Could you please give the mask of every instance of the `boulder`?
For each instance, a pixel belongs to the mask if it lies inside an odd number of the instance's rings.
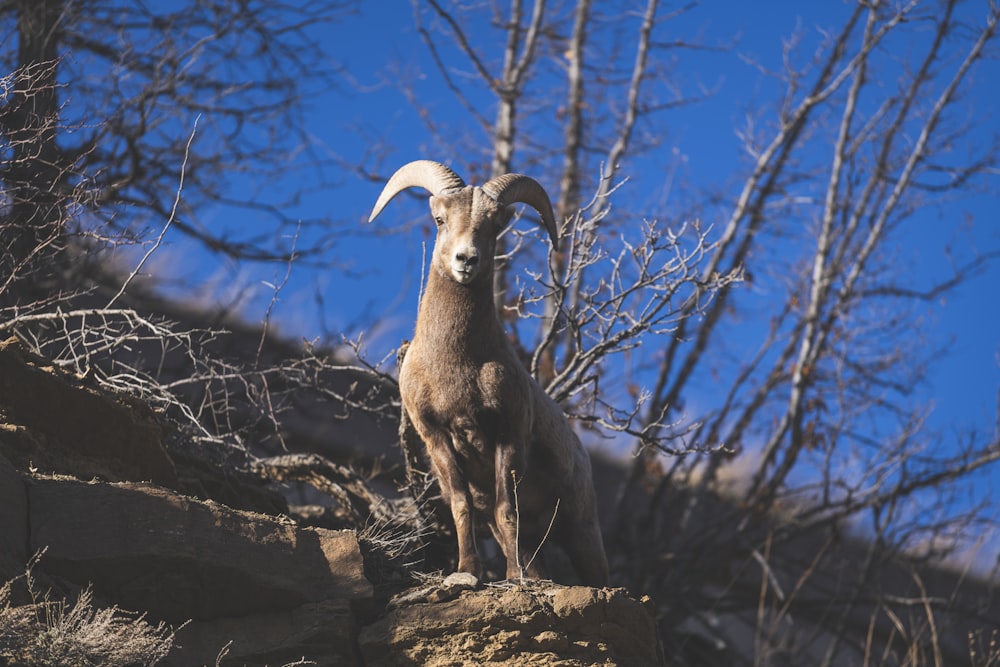
[[[177,634],[176,646],[167,663],[179,665],[214,664],[221,649],[228,644],[232,664],[261,665],[313,655],[329,657],[329,664],[357,664],[354,637],[356,633],[355,608],[368,609],[373,591],[363,572],[362,555],[354,532],[299,527],[289,520],[235,510],[217,503],[195,500],[151,484],[90,482],[52,476],[25,480],[27,495],[27,550],[47,549],[41,564],[46,573],[81,586],[91,585],[98,598],[121,608],[145,612],[149,621],[165,621],[175,626],[190,620]]]
[[[24,483],[20,475],[4,457],[0,454],[0,584],[22,573],[27,559],[31,555],[26,552],[28,541],[28,498]]]
[[[359,641],[365,664],[391,667],[428,666],[453,667],[492,664],[516,667],[531,665],[558,665],[562,667],[581,667],[585,665],[622,666],[652,666],[665,664],[654,623],[647,610],[648,598],[638,601],[621,589],[599,589],[561,586],[547,582],[532,582],[523,586],[500,586],[462,592],[457,598],[440,602],[415,601],[413,594],[408,593],[404,604],[390,604],[390,610],[378,621],[362,630]]]
[[[364,664],[357,652],[356,639],[358,630],[357,613],[347,599],[329,599],[304,604],[290,610],[278,610],[244,616],[190,623],[178,633],[174,649],[163,664],[184,667],[192,665],[216,665],[215,659],[221,652],[225,655],[219,664],[257,667],[285,665],[304,658],[317,665],[360,667]],[[220,638],[232,638],[220,652]]]
[[[0,436],[0,449],[18,468],[31,466],[48,471],[85,477],[99,477],[110,481],[148,480],[173,489],[180,488],[176,471],[162,444],[162,427],[147,404],[133,398],[102,391],[88,385],[84,380],[61,370],[23,350],[15,338],[0,342],[0,419],[3,432]]]

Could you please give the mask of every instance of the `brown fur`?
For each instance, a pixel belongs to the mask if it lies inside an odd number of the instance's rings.
[[[600,587],[608,582],[608,567],[601,537],[589,458],[558,406],[534,381],[518,359],[497,317],[491,290],[496,236],[509,219],[506,209],[480,188],[466,187],[456,192],[430,197],[430,209],[439,228],[425,291],[420,306],[415,333],[400,370],[400,390],[404,407],[427,448],[435,474],[454,517],[459,546],[459,571],[483,576],[475,538],[475,516],[484,517],[507,558],[507,579],[542,575],[537,561],[527,566],[555,512],[553,538],[563,546],[584,583]]]

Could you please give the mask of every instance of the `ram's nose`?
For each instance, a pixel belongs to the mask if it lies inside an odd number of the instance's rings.
[[[469,248],[456,253],[455,258],[458,264],[466,269],[473,269],[479,263],[479,252],[474,248]]]
[[[451,263],[452,273],[456,281],[463,284],[469,284],[481,270],[480,254],[473,246],[469,246],[461,250],[455,252]]]

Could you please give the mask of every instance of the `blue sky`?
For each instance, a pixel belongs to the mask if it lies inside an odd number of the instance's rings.
[[[633,175],[635,198],[682,210],[696,204],[699,188],[733,189],[742,155],[737,131],[749,111],[765,113],[774,103],[775,85],[753,63],[779,70],[783,39],[800,29],[805,54],[821,39],[824,29],[838,27],[852,6],[845,2],[768,2],[766,12],[756,3],[721,1],[701,3],[674,24],[673,32],[720,49],[683,54],[675,83],[688,93],[711,89],[706,101],[663,115],[663,144],[650,159],[669,167],[647,181]],[[381,186],[347,170],[333,175],[334,187],[305,197],[297,214],[305,218],[330,218],[344,234],[329,259],[338,269],[293,268],[271,318],[283,333],[311,339],[325,332],[364,333],[369,358],[383,358],[413,330],[424,243],[432,243],[426,208],[417,201],[395,200],[372,229],[363,226]],[[313,100],[308,118],[316,149],[336,156],[346,164],[363,163],[389,172],[409,160],[427,157],[447,161],[449,157],[436,148],[416,108],[402,95],[397,79],[403,76],[440,123],[459,135],[479,131],[458,108],[434,68],[413,24],[413,9],[409,2],[366,3],[351,17],[322,29],[332,58],[349,73],[338,90]],[[1000,261],[957,291],[924,305],[927,345],[943,348],[946,354],[932,367],[928,383],[917,388],[916,397],[934,405],[930,426],[945,433],[968,428],[992,431],[996,418],[1000,372],[1000,314],[996,293],[1000,285]],[[947,271],[946,247],[959,255],[1000,248],[999,175],[979,195],[921,213],[896,261],[916,286]],[[209,282],[199,293],[216,302],[235,292],[250,296],[242,308],[248,318],[260,317],[272,295],[271,285],[284,279],[285,266],[219,266],[179,243],[161,253],[160,264]],[[1000,92],[997,86],[977,85],[967,101],[974,124],[985,142],[1000,132]],[[976,81],[1000,81],[1000,64],[994,57],[975,70]],[[742,300],[743,308],[767,310],[767,294],[750,292]],[[391,148],[379,164],[367,159],[378,143]],[[555,194],[555,175],[531,173]],[[984,3],[974,0],[963,5],[970,15],[985,12]],[[402,223],[417,222],[406,234],[395,231]],[[218,224],[228,224],[225,210],[216,213]],[[487,96],[481,113],[493,117]],[[913,45],[893,44],[902,54]]]
[[[849,9],[849,3],[833,1],[816,3],[770,2],[767,12],[742,2],[705,2],[685,16],[678,30],[714,45],[732,45],[728,50],[684,56],[692,65],[682,73],[682,86],[711,88],[715,93],[700,104],[664,116],[667,139],[662,149],[677,158],[676,187],[641,196],[674,198],[683,206],[680,183],[699,185],[715,182],[742,159],[736,130],[749,106],[771,103],[774,85],[747,61],[755,60],[770,68],[779,69],[782,40],[799,28],[807,45],[817,40],[824,28],[837,27]],[[381,139],[394,149],[384,166],[388,170],[413,158],[428,157],[445,160],[448,156],[424,154],[424,147],[431,143],[415,109],[402,96],[392,80],[395,71],[424,74],[414,85],[424,96],[420,101],[443,113],[453,105],[413,27],[412,8],[405,2],[395,14],[366,3],[358,16],[330,28],[331,40],[358,86],[327,109],[317,109],[315,131],[321,140],[349,161],[365,154],[365,139]],[[932,342],[947,345],[947,356],[934,368],[923,394],[937,405],[934,421],[943,428],[955,425],[993,425],[1000,378],[1000,311],[994,293],[1000,286],[1000,263],[994,263],[991,269],[960,290],[926,306],[930,318],[928,336]],[[383,345],[391,346],[401,330],[404,336],[415,312],[415,289],[419,274],[419,234],[406,237],[359,241],[347,255],[366,276],[358,282],[328,275],[330,325],[337,329],[365,323],[358,315],[372,302],[372,314],[387,315],[400,329],[386,333]],[[976,225],[964,228],[952,245],[974,244],[981,250],[1000,247],[1000,202],[993,192],[956,203],[954,211],[930,211],[914,232],[913,242],[899,262],[910,264],[915,283],[930,274],[944,275],[941,227],[955,225],[946,218],[954,214],[972,217]],[[379,184],[347,182],[345,187],[331,194],[337,215],[362,222],[379,192]],[[977,86],[973,105],[985,139],[1000,130],[1000,88]],[[376,224],[387,226],[405,218],[426,215],[421,205],[390,208]],[[984,64],[975,75],[982,80],[1000,80],[1000,68],[995,60]],[[459,115],[455,132],[473,131]]]

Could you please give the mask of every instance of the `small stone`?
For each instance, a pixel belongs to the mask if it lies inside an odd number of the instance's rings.
[[[460,572],[456,572],[447,576],[443,582],[443,586],[448,588],[455,587],[471,589],[475,589],[479,584],[479,579],[470,573]]]
[[[539,649],[556,652],[564,650],[568,647],[569,643],[567,639],[563,634],[550,630],[546,630],[536,635],[533,639],[535,644]]]

